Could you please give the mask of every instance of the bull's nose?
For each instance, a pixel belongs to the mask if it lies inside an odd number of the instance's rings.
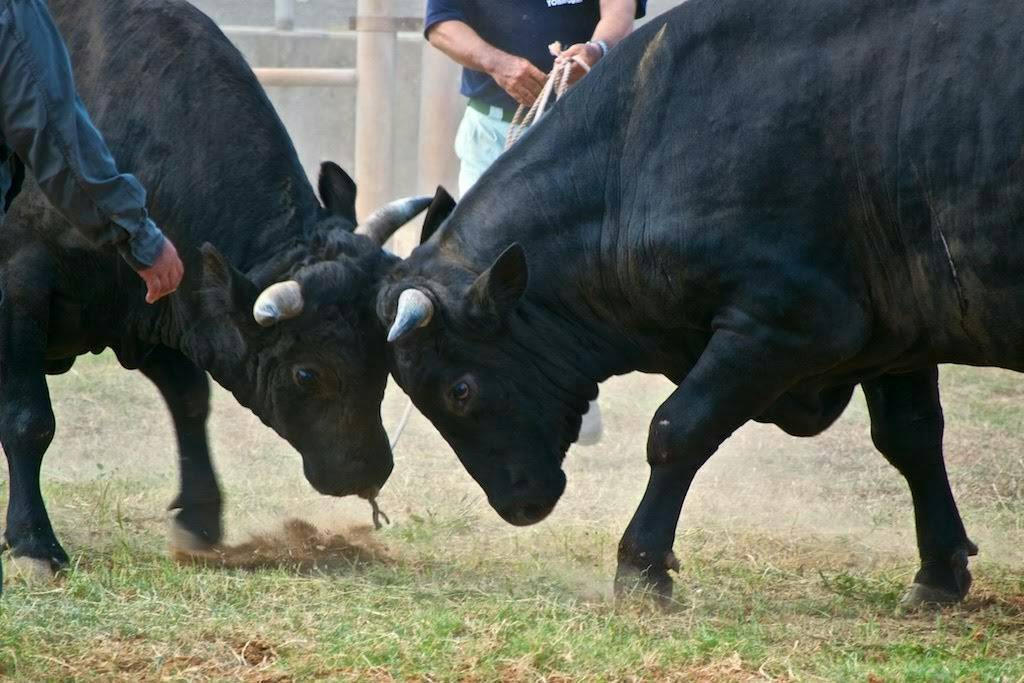
[[[488,501],[505,521],[516,526],[525,526],[540,522],[551,513],[564,491],[566,483],[565,473],[560,470],[549,472],[547,476],[525,476],[513,469],[506,488],[498,486]]]
[[[323,495],[339,497],[351,495],[358,495],[365,498],[371,498],[376,495],[387,480],[393,468],[391,462],[372,466],[361,463],[350,463],[343,466],[304,461],[304,475],[315,490]]]
[[[510,522],[517,526],[528,526],[539,522],[546,518],[554,509],[555,505],[531,504],[527,504],[517,508],[514,514],[514,520]]]
[[[507,522],[516,526],[526,526],[538,523],[547,517],[555,507],[555,503],[529,502],[525,503],[516,503],[505,506],[493,506],[500,516]]]

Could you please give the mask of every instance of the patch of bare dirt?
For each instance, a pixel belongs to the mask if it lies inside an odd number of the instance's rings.
[[[963,607],[968,610],[997,607],[1011,617],[1024,617],[1024,595],[1011,593],[1003,594],[998,594],[985,590],[971,592]]]
[[[374,530],[371,525],[354,525],[337,532],[320,529],[304,520],[294,518],[285,522],[279,530],[254,535],[246,542],[236,545],[223,545],[211,550],[198,552],[174,548],[172,552],[175,561],[187,564],[198,564],[243,569],[253,569],[286,567],[307,570],[366,564],[391,564],[393,560],[386,547],[373,536]]]

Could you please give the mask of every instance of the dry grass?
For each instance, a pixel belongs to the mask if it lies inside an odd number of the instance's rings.
[[[573,451],[567,460],[569,490],[551,518],[537,527],[518,529],[501,524],[441,439],[422,418],[414,417],[396,454],[396,472],[380,498],[395,524],[373,533],[366,501],[319,498],[303,480],[298,455],[220,391],[210,432],[226,495],[228,542],[221,554],[182,565],[164,551],[164,511],[177,483],[173,435],[157,394],[145,381],[104,357],[84,359],[71,374],[53,380],[59,434],[44,466],[45,492],[58,533],[72,556],[75,568],[54,585],[32,585],[10,578],[0,609],[0,675],[16,679],[175,680],[657,680],[1024,680],[1024,467],[1019,450],[1024,384],[1008,373],[953,368],[943,372],[950,471],[969,530],[983,552],[973,566],[976,586],[966,605],[937,613],[898,615],[896,605],[916,566],[909,496],[901,479],[871,447],[863,404],[858,399],[837,426],[818,439],[798,441],[760,424],[742,429],[702,471],[687,502],[675,549],[684,565],[677,579],[677,610],[664,615],[641,603],[615,604],[610,593],[616,542],[646,484],[643,444],[648,419],[671,387],[661,380],[635,376],[611,381],[602,395],[608,435],[600,447]],[[405,403],[390,393],[384,407],[386,425],[394,424]]]

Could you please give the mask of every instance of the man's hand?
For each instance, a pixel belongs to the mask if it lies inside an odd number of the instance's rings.
[[[546,83],[546,75],[526,59],[505,53],[501,53],[494,61],[493,65],[488,70],[489,75],[497,82],[499,86],[521,105],[532,106]]]
[[[459,20],[446,20],[438,23],[431,27],[427,36],[430,43],[462,66],[489,74],[505,92],[521,105],[531,106],[537,99],[546,81],[546,75],[525,59],[505,52],[487,43],[469,25]]]
[[[586,75],[587,71],[577,64],[572,58],[578,57],[592,68],[603,55],[601,49],[596,45],[592,43],[579,43],[571,46],[562,52],[555,61],[557,67],[569,61],[572,65],[569,77],[568,84],[572,85]]]
[[[152,266],[138,272],[139,275],[147,285],[146,303],[152,304],[167,295],[175,291],[179,285],[184,272],[184,267],[173,244],[169,239],[165,239],[164,246],[161,252]]]

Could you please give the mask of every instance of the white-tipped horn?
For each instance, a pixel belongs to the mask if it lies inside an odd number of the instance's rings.
[[[431,195],[408,197],[391,202],[374,211],[356,231],[367,235],[380,245],[384,244],[396,231],[429,206],[433,199]]]
[[[298,282],[290,280],[273,284],[265,289],[259,296],[254,305],[253,312],[254,318],[259,325],[266,327],[271,326],[281,321],[296,317],[302,312],[304,304],[301,288]]]
[[[398,307],[395,320],[389,331],[387,339],[389,343],[399,340],[413,330],[427,325],[431,320],[434,310],[433,302],[426,294],[417,289],[406,289],[401,294],[398,301]]]

